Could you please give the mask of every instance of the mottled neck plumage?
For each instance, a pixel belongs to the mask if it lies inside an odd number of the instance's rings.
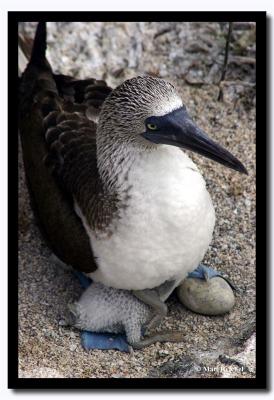
[[[130,169],[140,158],[152,152],[156,151],[158,147],[153,143],[144,139],[141,135],[145,130],[145,119],[152,115],[158,116],[164,115],[182,106],[182,102],[173,85],[160,79],[147,76],[140,76],[124,82],[111,93],[104,102],[99,118],[98,126],[96,134],[97,158],[97,164],[100,177],[104,186],[111,190],[123,191],[129,184],[127,181],[127,176]]]
[[[111,135],[101,134],[99,130],[96,138],[97,148],[97,163],[99,174],[105,189],[109,191],[114,191],[120,193],[128,189],[129,184],[128,179],[128,175],[130,170],[138,161],[142,157],[151,152],[156,150],[156,146],[152,144],[149,144],[132,141],[125,142],[124,140],[118,141],[116,134],[114,138]]]

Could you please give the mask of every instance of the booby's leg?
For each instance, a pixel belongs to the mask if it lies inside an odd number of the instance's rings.
[[[159,314],[163,316],[166,316],[167,312],[167,307],[165,303],[160,299],[157,289],[146,289],[142,290],[134,290],[132,293],[140,300],[152,308],[155,314]]]
[[[152,289],[134,290],[133,293],[137,298],[143,302],[148,305],[159,314],[163,314],[165,316],[167,313],[167,307],[165,302],[177,285],[176,279],[171,281],[166,281],[159,286]]]
[[[168,311],[167,306],[165,302],[174,289],[177,285],[177,281],[166,281],[161,285],[155,288],[151,289],[140,290],[136,290],[132,292],[137,298],[152,308],[152,316],[150,320],[146,325],[145,330],[150,329],[155,329],[160,323],[162,319],[166,316]]]
[[[178,343],[183,342],[185,338],[185,334],[179,331],[161,331],[163,332],[158,332],[144,338],[137,342],[134,342],[130,344],[131,347],[136,350],[145,348],[146,347],[157,342],[163,343],[164,342]]]
[[[165,302],[171,294],[176,287],[178,286],[179,282],[180,281],[174,280],[170,281],[165,281],[163,284],[156,288],[154,289],[158,292],[160,300],[163,302]]]

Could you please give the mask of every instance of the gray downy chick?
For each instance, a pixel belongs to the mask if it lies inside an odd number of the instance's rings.
[[[98,283],[94,282],[85,291],[77,302],[69,306],[71,312],[74,314],[75,320],[73,324],[78,329],[96,332],[120,333],[125,332],[127,337],[128,343],[132,344],[141,340],[141,329],[151,315],[150,307],[140,301],[128,291],[111,288]]]

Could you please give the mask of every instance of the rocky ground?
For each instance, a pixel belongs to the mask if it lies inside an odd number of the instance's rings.
[[[243,162],[249,172],[249,176],[243,176],[204,159],[191,155],[202,171],[215,206],[217,220],[213,241],[204,259],[204,263],[224,272],[240,290],[236,294],[236,303],[232,311],[226,315],[211,317],[196,314],[184,308],[174,293],[168,301],[169,315],[161,325],[160,329],[180,329],[185,335],[185,341],[179,344],[158,343],[132,354],[97,350],[85,352],[81,346],[78,331],[61,327],[59,323],[66,311],[67,304],[78,298],[81,292],[80,286],[72,274],[57,267],[50,259],[50,251],[45,244],[36,225],[29,203],[20,150],[19,156],[19,377],[205,377],[236,378],[255,377],[255,108],[255,70],[254,65],[255,43],[255,26],[251,23],[235,24],[232,32],[229,61],[225,81],[219,84],[222,75],[227,24],[206,23],[48,23],[48,57],[55,71],[73,75],[77,77],[105,78],[109,85],[115,86],[125,79],[138,74],[151,74],[167,79],[176,85],[195,121],[212,137],[226,147]],[[21,32],[33,34],[34,23],[25,23],[20,26]],[[222,88],[221,101],[217,101]]]

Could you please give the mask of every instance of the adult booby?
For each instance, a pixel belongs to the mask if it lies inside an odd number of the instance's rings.
[[[93,79],[77,80],[67,76],[54,74],[45,57],[46,45],[46,23],[38,23],[31,59],[21,79],[20,92],[20,129],[26,175],[33,204],[45,236],[51,248],[59,259],[90,276],[93,280],[114,288],[130,290],[141,300],[155,309],[156,314],[166,314],[165,301],[176,286],[199,265],[211,241],[215,220],[214,209],[203,178],[196,166],[182,150],[189,149],[237,171],[246,173],[245,168],[237,158],[207,136],[192,120],[174,86],[164,80],[148,76],[140,76],[128,80],[113,90],[104,82]]]

